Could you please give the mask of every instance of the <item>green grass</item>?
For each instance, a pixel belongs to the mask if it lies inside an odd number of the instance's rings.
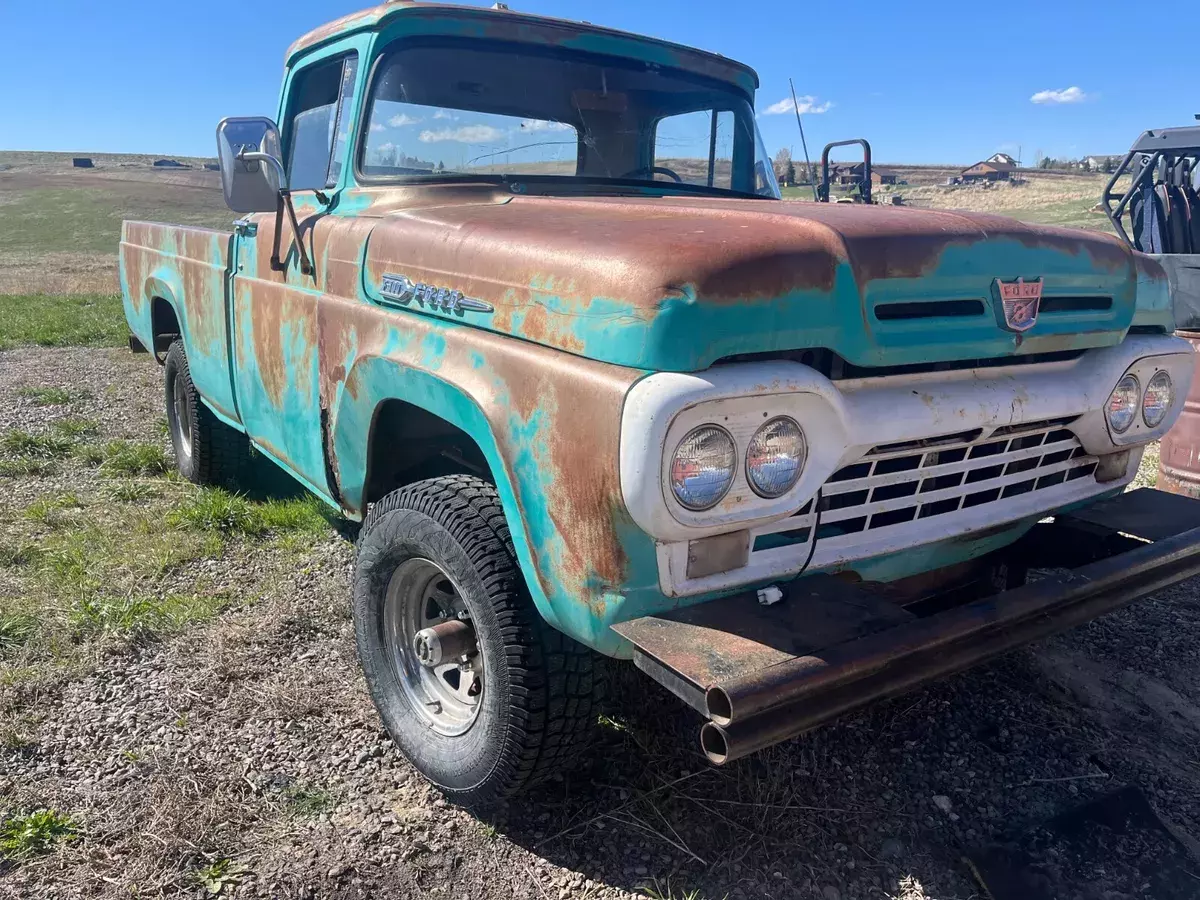
[[[27,253],[66,252],[80,254],[116,254],[123,219],[135,219],[228,228],[233,216],[225,205],[220,191],[146,181],[104,185],[78,181],[70,186],[41,186],[0,192],[0,200],[4,201],[5,227],[0,233],[0,252]]]
[[[25,387],[18,390],[17,396],[31,400],[35,406],[44,407],[48,406],[65,405],[71,402],[73,398],[69,392],[60,388],[52,387]]]
[[[23,457],[42,460],[61,459],[70,455],[75,443],[70,436],[53,432],[41,434],[35,434],[19,429],[13,429],[0,436],[0,452],[9,457]]]
[[[77,345],[86,346],[118,346],[125,342],[128,331],[119,295],[84,294],[80,295],[50,295],[46,294],[14,295],[0,294],[0,349],[26,344],[57,347]],[[13,224],[6,219],[6,233]]]
[[[299,785],[291,785],[284,792],[284,797],[292,813],[299,817],[308,818],[314,818],[331,810],[334,805],[333,797],[326,791],[320,788],[306,787]]]
[[[35,617],[21,613],[0,612],[0,658],[7,652],[19,649],[24,646],[37,630],[38,622]]]
[[[42,498],[33,502],[25,509],[25,518],[52,527],[58,527],[70,520],[70,516],[64,516],[62,511],[82,509],[83,504],[73,492],[61,495]]]
[[[261,502],[253,501],[241,495],[215,488],[206,488],[195,493],[169,515],[167,520],[170,525],[220,533],[224,535],[260,536],[268,532],[319,534],[328,532],[329,520],[320,501],[310,495],[299,498],[269,500]]]
[[[19,860],[48,853],[55,845],[77,839],[79,831],[78,826],[71,818],[51,809],[40,809],[27,814],[11,816],[0,825],[0,858]]]
[[[91,419],[70,418],[58,421],[51,426],[54,433],[64,438],[75,439],[95,436],[99,431],[99,422]]]
[[[163,475],[172,469],[171,458],[161,445],[144,442],[134,442],[120,440],[111,442],[104,447],[101,471],[108,475],[136,476],[143,475]]]

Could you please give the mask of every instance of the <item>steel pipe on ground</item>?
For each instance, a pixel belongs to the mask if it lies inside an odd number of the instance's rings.
[[[780,664],[756,679],[758,685],[777,683],[782,674],[772,670],[799,669],[797,681],[774,694],[786,699],[772,704],[768,695],[718,693],[712,709],[740,714],[734,722],[715,718],[701,728],[701,746],[708,759],[720,765],[795,736],[858,706],[904,692],[918,685],[1000,655],[1026,643],[1078,625],[1142,596],[1200,574],[1200,529],[1196,529],[1074,570],[1067,580],[1049,579],[908,625],[838,647],[815,665]],[[733,697],[755,697],[755,702],[735,707]],[[758,710],[754,715],[743,712],[744,707]]]

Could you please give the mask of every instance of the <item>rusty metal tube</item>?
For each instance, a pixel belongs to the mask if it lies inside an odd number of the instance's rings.
[[[729,760],[790,737],[849,708],[963,668],[1049,634],[1089,620],[1144,595],[1200,573],[1200,528],[1072,570],[1066,579],[1048,579],[829,649],[822,657],[806,656],[709,689],[705,697],[711,721],[707,743],[716,745],[711,728],[721,729]]]

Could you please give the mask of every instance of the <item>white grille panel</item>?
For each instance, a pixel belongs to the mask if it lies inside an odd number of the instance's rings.
[[[836,471],[822,488],[819,542],[934,519],[944,526],[946,519],[971,509],[1092,476],[1098,460],[1086,454],[1075,435],[1065,427],[1071,419],[1033,423],[993,430],[985,438],[983,430],[937,439],[874,448],[855,463]],[[754,530],[756,552],[789,544],[807,544],[815,518],[811,502],[793,516]],[[1055,497],[1047,495],[1047,509],[1055,505]],[[912,524],[914,531],[924,530]]]

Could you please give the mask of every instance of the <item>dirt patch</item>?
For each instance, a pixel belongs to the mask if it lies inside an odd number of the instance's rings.
[[[1185,840],[1200,839],[1200,767],[1195,752],[1200,701],[1200,600],[1195,583],[1185,585],[993,664],[882,705],[728,767],[711,769],[697,753],[697,720],[635,670],[617,670],[615,707],[597,726],[589,763],[518,802],[480,816],[450,806],[418,777],[383,735],[358,673],[348,609],[351,546],[331,532],[309,543],[239,542],[164,576],[176,591],[187,578],[234,597],[219,613],[160,640],[97,645],[95,653],[72,662],[0,660],[0,813],[50,807],[72,818],[80,835],[40,858],[0,864],[0,898],[203,896],[275,897],[614,898],[618,897],[767,898],[968,898],[980,894],[960,859],[963,851],[1122,783],[1136,783]],[[105,438],[159,440],[160,371],[151,361],[115,350],[0,351],[0,432],[18,426],[40,434],[65,418],[96,417]],[[0,480],[0,526],[17,528],[38,499],[87,490],[95,471],[71,462],[56,476]],[[55,388],[77,398],[57,406]]]

